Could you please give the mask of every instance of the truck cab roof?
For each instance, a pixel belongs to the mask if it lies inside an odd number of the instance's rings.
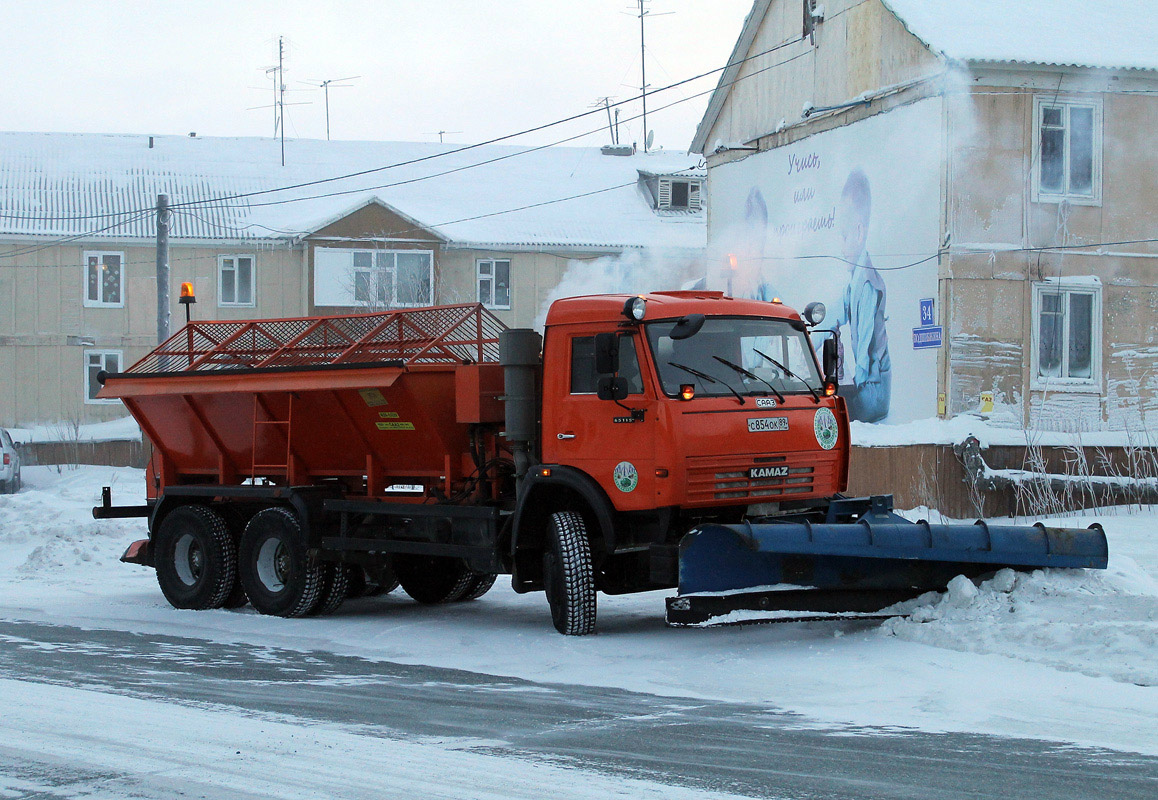
[[[602,322],[622,317],[624,307],[628,299],[639,296],[646,300],[645,322],[661,319],[672,319],[695,313],[711,316],[736,316],[771,317],[800,321],[797,311],[780,303],[728,296],[718,291],[684,290],[655,292],[640,295],[628,294],[606,294],[574,297],[557,300],[550,307],[545,323],[547,327],[564,324]]]

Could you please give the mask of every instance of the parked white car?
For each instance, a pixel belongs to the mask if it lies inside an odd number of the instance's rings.
[[[8,431],[0,428],[0,492],[14,493],[20,490],[21,484],[21,463],[19,454]]]

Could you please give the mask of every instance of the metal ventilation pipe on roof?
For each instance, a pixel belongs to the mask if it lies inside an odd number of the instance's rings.
[[[515,465],[516,482],[520,485],[531,465],[539,459],[535,450],[538,422],[538,404],[537,393],[538,371],[541,361],[542,337],[536,331],[529,329],[509,329],[499,333],[499,360],[504,369],[505,437],[511,450]]]

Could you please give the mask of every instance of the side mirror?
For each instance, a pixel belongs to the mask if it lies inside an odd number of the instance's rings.
[[[668,337],[672,340],[681,340],[690,338],[700,331],[705,322],[705,315],[696,313],[698,314],[690,314],[681,318],[673,327]]]
[[[628,383],[626,379],[616,376],[606,376],[599,379],[597,387],[597,395],[600,400],[607,400],[620,401],[624,399],[628,396]]]
[[[838,374],[838,344],[835,331],[832,336],[824,340],[822,347],[822,365],[824,373],[824,379],[826,383],[836,383]]]
[[[596,373],[600,375],[613,375],[618,373],[620,364],[619,351],[619,335],[615,333],[599,333],[594,336],[595,364]]]

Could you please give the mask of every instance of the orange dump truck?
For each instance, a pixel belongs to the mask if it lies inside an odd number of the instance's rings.
[[[150,537],[132,545],[121,560],[155,567],[161,590],[174,607],[203,609],[250,604],[259,612],[290,617],[333,612],[350,594],[401,587],[419,602],[434,604],[476,599],[507,573],[516,592],[545,591],[555,627],[565,634],[588,634],[595,628],[597,591],[613,594],[679,587],[668,603],[669,622],[698,623],[742,609],[872,610],[944,583],[958,573],[982,574],[1002,566],[1105,567],[1105,538],[1099,531],[916,525],[892,514],[890,497],[846,499],[850,433],[843,402],[836,394],[836,346],[829,337],[819,364],[810,335],[824,317],[819,303],[800,314],[784,306],[700,291],[581,297],[557,301],[548,312],[544,334],[506,327],[480,305],[458,305],[343,316],[251,321],[192,322],[124,373],[102,375],[101,398],[120,398],[153,445],[146,506],[113,507],[108,490],[95,517],[147,517]]]

